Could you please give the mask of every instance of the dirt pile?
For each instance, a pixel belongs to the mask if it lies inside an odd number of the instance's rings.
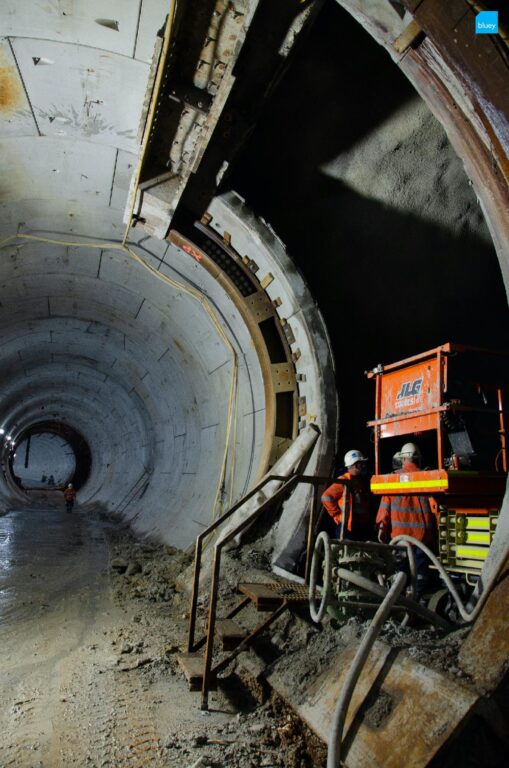
[[[154,602],[168,602],[172,600],[176,591],[176,582],[179,575],[191,562],[191,556],[171,546],[150,543],[138,540],[125,532],[122,536],[118,535],[114,545],[110,568],[112,575],[118,577],[115,583],[116,596],[120,599],[138,598]]]
[[[183,734],[172,734],[166,742],[165,747],[172,760],[171,765],[199,766],[217,768],[227,765],[237,768],[313,768],[323,765],[326,758],[326,746],[305,729],[300,719],[294,716],[277,697],[273,696],[263,704],[248,712],[239,712],[227,723],[217,725],[205,723],[202,728]]]
[[[110,645],[115,656],[114,673],[126,681],[133,680],[160,703],[155,713],[161,718],[159,747],[162,764],[178,768],[219,768],[226,765],[236,768],[319,768],[326,763],[326,747],[267,686],[256,684],[253,677],[241,672],[239,663],[234,662],[220,679],[218,691],[210,693],[210,712],[200,711],[200,693],[190,693],[177,661],[178,653],[186,650],[189,601],[189,595],[176,589],[177,578],[187,567],[186,580],[191,576],[191,556],[171,547],[140,541],[125,531],[112,531],[112,544],[109,570],[115,601],[131,619],[110,638]],[[224,556],[220,593],[222,597],[221,609],[225,610],[238,599],[236,588],[240,573],[249,580],[261,581],[268,576],[259,567],[268,565],[268,560],[255,550],[247,548],[243,551],[233,550]],[[276,643],[284,644],[294,620],[287,615],[275,626]],[[199,624],[204,625],[208,604],[208,590],[204,589],[199,599],[198,610]],[[247,626],[257,617],[247,614]]]
[[[307,603],[279,617],[269,632],[262,635],[221,675],[218,692],[211,694],[211,714],[199,711],[199,694],[191,694],[194,717],[187,725],[177,719],[160,744],[174,768],[229,765],[241,768],[260,766],[283,768],[318,768],[326,758],[325,745],[312,734],[267,684],[266,679],[283,680],[283,689],[292,692],[292,701],[298,705],[304,701],[311,686],[343,649],[362,638],[369,626],[370,618],[354,616],[341,621],[328,615],[320,626],[310,620]],[[192,577],[192,557],[173,548],[136,540],[127,533],[115,539],[110,566],[116,601],[134,612],[132,626],[117,638],[117,669],[130,675],[135,674],[146,685],[158,688],[170,679],[175,690],[183,691],[187,686],[177,662],[178,653],[186,650],[190,581]],[[457,655],[468,629],[461,629],[448,633],[424,626],[402,626],[400,616],[385,623],[380,639],[425,665],[454,677],[464,677],[457,663]],[[219,615],[226,613],[240,599],[236,589],[239,580],[258,582],[278,580],[270,570],[269,559],[252,543],[224,553],[221,568]],[[374,728],[388,716],[392,705],[381,693],[368,707],[364,715]],[[209,570],[205,559],[198,609],[198,636],[207,624]],[[250,606],[234,619],[250,631],[260,620],[260,616]],[[183,571],[186,590],[181,592]]]
[[[470,631],[470,627],[463,627],[448,633],[439,630],[421,627],[417,629],[408,627],[403,628],[396,622],[390,622],[386,626],[380,638],[394,647],[404,649],[411,658],[425,666],[453,677],[462,678],[467,681],[468,677],[458,666],[458,655],[462,644]]]

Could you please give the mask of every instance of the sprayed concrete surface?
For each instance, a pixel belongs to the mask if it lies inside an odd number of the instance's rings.
[[[177,768],[192,766],[307,766],[323,764],[323,746],[315,740],[314,753],[303,738],[303,725],[274,695],[249,690],[233,675],[211,698],[211,713],[200,712],[198,694],[190,692],[177,670],[176,653],[185,647],[187,599],[175,592],[174,583],[180,570],[190,558],[172,548],[136,540],[92,509],[79,508],[67,515],[61,503],[14,509],[0,519],[0,694],[2,702],[0,713],[0,767],[55,768],[62,766],[171,766]]]

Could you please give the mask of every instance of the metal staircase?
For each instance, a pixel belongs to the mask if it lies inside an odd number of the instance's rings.
[[[306,576],[308,572],[313,543],[312,533],[314,529],[319,499],[319,486],[330,482],[330,478],[294,474],[283,476],[274,474],[267,476],[236,504],[198,536],[196,540],[193,586],[191,603],[187,652],[178,656],[178,661],[192,691],[202,690],[201,709],[208,710],[208,692],[216,688],[218,674],[223,670],[262,633],[267,629],[287,610],[300,603],[308,603],[308,587],[293,582],[239,583],[238,592],[243,595],[239,602],[225,615],[218,618],[218,591],[222,551],[224,547],[251,525],[268,509],[284,498],[302,482],[314,486],[314,497],[309,519]],[[268,484],[272,484],[269,496],[262,495],[263,500],[253,506],[249,514],[232,527],[223,529],[215,543],[209,601],[208,619],[204,635],[195,641],[196,622],[203,542],[225,524],[236,511],[264,489],[266,493]],[[246,630],[233,619],[248,605],[254,605],[257,611],[266,615],[251,632]],[[216,638],[220,641],[222,652],[219,659],[215,643]],[[274,489],[274,481],[280,484]]]

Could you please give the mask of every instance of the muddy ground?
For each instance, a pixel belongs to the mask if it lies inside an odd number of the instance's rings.
[[[188,598],[174,589],[177,576],[190,557],[173,549],[139,541],[93,510],[78,510],[69,516],[58,506],[33,506],[0,516],[0,692],[2,703],[0,714],[0,767],[51,768],[72,766],[106,768],[219,766],[297,768],[324,765],[325,751],[323,744],[309,734],[279,698],[230,669],[218,691],[210,695],[210,712],[200,711],[200,694],[190,692],[175,659],[186,646]]]
[[[136,539],[129,531],[94,509],[79,509],[69,516],[57,505],[13,510],[0,519],[0,691],[3,704],[0,713],[0,768],[55,768],[62,766],[126,768],[145,765],[178,768],[229,765],[236,768],[320,768],[326,761],[326,746],[313,735],[263,680],[274,671],[298,704],[305,696],[306,688],[337,652],[364,634],[369,620],[353,617],[342,622],[326,619],[321,627],[312,623],[305,602],[291,614],[284,614],[250,651],[240,656],[223,674],[217,691],[210,694],[210,712],[200,711],[200,693],[191,693],[176,660],[179,652],[186,650],[192,556],[167,546]],[[431,628],[400,626],[400,621],[387,622],[381,638],[393,646],[404,648],[416,660],[469,684],[457,663],[457,654],[466,632],[465,628],[447,635]],[[222,615],[238,601],[237,581],[276,581],[269,571],[269,558],[252,543],[225,554],[221,573],[220,610]],[[198,634],[205,624],[209,586],[205,578],[199,603]],[[376,724],[387,704],[381,695],[366,715]],[[237,620],[249,629],[261,618],[251,606]]]

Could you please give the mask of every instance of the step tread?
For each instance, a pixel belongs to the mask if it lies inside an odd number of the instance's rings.
[[[222,638],[228,637],[234,639],[238,638],[243,639],[247,634],[247,630],[231,619],[224,618],[216,620],[216,631],[219,637]]]
[[[177,656],[177,661],[183,672],[189,684],[189,690],[194,691],[201,690],[203,680],[204,656],[200,653],[182,653]],[[212,675],[210,690],[215,690],[217,686],[215,678]]]
[[[271,610],[277,607],[285,600],[289,602],[308,602],[308,587],[292,583],[283,583],[271,582],[269,583],[239,583],[238,590],[252,600],[258,610]]]

